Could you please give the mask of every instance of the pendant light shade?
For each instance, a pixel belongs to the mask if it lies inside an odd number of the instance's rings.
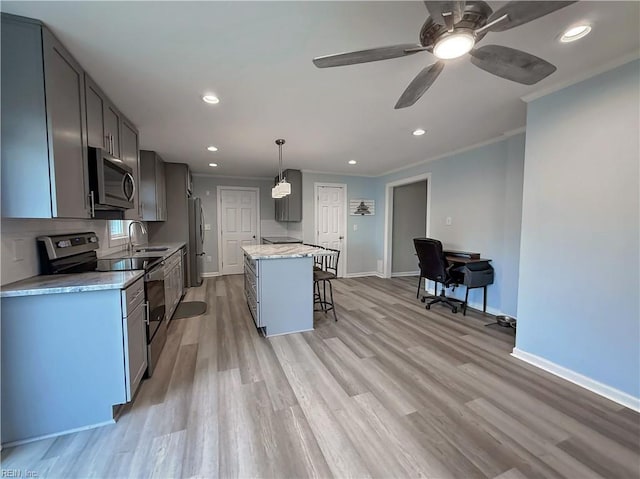
[[[286,181],[286,178],[283,178],[282,169],[282,146],[286,141],[283,139],[278,139],[274,142],[278,145],[279,153],[279,180],[277,184],[272,188],[272,198],[282,198],[290,194],[291,194],[291,184]]]

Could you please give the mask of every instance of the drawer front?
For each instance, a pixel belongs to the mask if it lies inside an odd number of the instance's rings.
[[[140,278],[133,284],[128,287],[124,290],[122,292],[123,317],[127,316],[128,312],[132,312],[137,306],[143,302],[145,298],[144,289],[144,278]]]
[[[250,257],[245,254],[245,272],[248,270],[252,272],[254,276],[258,277],[258,270],[256,262],[257,261],[250,258]]]
[[[181,250],[180,250],[175,253],[165,260],[165,269],[169,270],[171,269],[179,263],[181,258]]]

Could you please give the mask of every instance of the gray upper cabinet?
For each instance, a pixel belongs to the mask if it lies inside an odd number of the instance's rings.
[[[283,175],[291,185],[291,194],[279,199],[275,199],[275,217],[276,221],[287,222],[298,222],[302,221],[302,172],[299,170],[288,169],[283,172]],[[278,182],[279,178],[275,177],[274,184]]]
[[[85,87],[87,118],[87,133],[89,146],[103,149],[115,157],[121,159],[121,133],[122,119],[121,115],[113,104],[93,80],[89,76],[85,74]]]
[[[121,158],[123,162],[133,170],[133,175],[135,184],[134,203],[134,208],[126,211],[125,216],[126,219],[138,220],[142,218],[140,195],[141,184],[140,177],[139,139],[138,130],[126,118],[121,117]]]
[[[45,26],[34,20],[2,14],[1,43],[1,72],[2,102],[1,106],[2,140],[1,150],[2,160],[2,215],[6,217],[29,218],[89,218],[87,162],[87,145],[85,116],[84,73],[81,67]]]
[[[140,150],[140,199],[141,203],[142,219],[146,221],[165,221],[167,218],[166,195],[165,170],[165,164],[161,157],[154,151]]]

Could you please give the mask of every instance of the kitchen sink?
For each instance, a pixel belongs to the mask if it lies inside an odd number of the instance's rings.
[[[144,248],[139,248],[134,251],[138,252],[152,252],[165,251],[169,249],[168,247],[148,247]]]

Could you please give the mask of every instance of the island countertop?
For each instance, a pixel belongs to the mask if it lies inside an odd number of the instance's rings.
[[[310,257],[316,255],[331,254],[326,249],[300,244],[266,244],[262,245],[251,245],[242,247],[245,253],[253,260],[272,259],[297,258]]]

